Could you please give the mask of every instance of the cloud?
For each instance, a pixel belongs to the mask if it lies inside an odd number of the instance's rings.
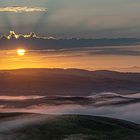
[[[42,39],[46,40],[45,39],[55,40],[57,38],[50,36],[46,37],[42,36],[38,36],[33,32],[31,32],[27,34],[18,34],[14,31],[10,31],[9,35],[4,35],[0,37],[0,39],[4,37],[8,39],[9,39],[9,40],[14,38],[15,39],[19,39],[20,37],[27,38],[31,38]]]
[[[0,7],[0,12],[7,12],[20,13],[27,12],[25,13],[32,12],[45,12],[48,10],[46,8],[38,7],[34,7],[20,6],[13,6],[9,7]]]
[[[43,36],[37,35],[33,32],[32,32],[25,34],[16,33],[15,31],[10,31],[10,34],[6,35],[2,35],[0,38],[0,48],[1,50],[8,49],[12,49],[12,46],[16,46],[18,44],[26,44],[27,48],[26,49],[33,50],[37,50],[41,51],[36,53],[46,54],[47,53],[54,54],[61,57],[83,56],[108,55],[114,55],[133,56],[140,56],[140,39],[132,38],[125,38],[107,39],[103,38],[97,39],[78,39],[74,38],[70,39],[60,39],[52,37],[47,36]]]
[[[10,31],[10,34],[7,36],[5,37],[8,39],[14,38],[17,39],[22,36],[22,37],[27,38],[32,38],[30,37],[38,38],[38,36],[35,36],[37,35],[33,32],[32,32],[28,34],[16,34],[15,31]]]

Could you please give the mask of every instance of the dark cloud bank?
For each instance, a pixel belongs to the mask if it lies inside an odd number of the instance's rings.
[[[19,46],[23,46],[25,49],[34,50],[50,50],[59,51],[80,51],[83,49],[89,50],[89,53],[87,50],[87,53],[91,55],[93,54],[97,54],[101,55],[105,54],[122,55],[130,55],[139,56],[140,54],[139,46],[138,49],[133,48],[133,46],[138,45],[140,44],[140,39],[134,38],[116,38],[108,39],[104,38],[100,39],[78,39],[74,38],[70,39],[56,39],[52,37],[37,37],[35,33],[31,33],[27,35],[18,35],[13,32],[11,32],[10,35],[6,36],[1,36],[0,43],[0,48],[1,50],[16,49],[18,45]],[[131,46],[130,48],[126,48],[129,46]],[[114,46],[111,48],[109,47]]]

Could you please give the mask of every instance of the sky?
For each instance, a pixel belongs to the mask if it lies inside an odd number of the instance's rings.
[[[72,49],[62,50],[64,49],[57,51],[59,50],[26,50],[26,51],[25,55],[21,56],[20,57],[17,53],[15,48],[15,50],[1,50],[0,53],[0,69],[9,69],[30,68],[74,68],[92,70],[110,70],[128,72],[140,72],[140,55],[131,54],[131,50],[131,46],[118,46],[124,50],[130,50],[130,52],[129,52],[125,54],[125,51],[119,53],[119,52],[114,53],[114,50],[111,54],[111,47],[96,49],[98,48],[86,48],[79,50]],[[140,50],[140,46],[135,46],[135,50],[136,49]],[[116,50],[117,52],[118,47],[117,45]]]
[[[140,36],[140,1],[138,0],[71,0],[0,0],[0,35],[8,35],[10,31],[14,31],[18,34],[30,34],[30,32],[34,32],[37,36],[42,37],[53,37],[57,39],[78,38],[139,38]],[[39,50],[34,49],[34,46],[27,46],[22,44],[18,44],[18,46],[15,46],[10,49],[10,45],[9,50],[5,49],[1,49],[6,46],[0,45],[0,69],[7,69],[24,68],[33,67],[38,68],[45,67],[54,68],[58,67],[65,68],[79,68],[92,70],[99,69],[110,69],[117,70],[117,68],[123,70],[136,71],[140,72],[140,43],[131,45],[129,44],[125,46],[117,45],[98,49],[98,46],[85,46],[85,48],[79,47],[77,51],[71,47],[63,46],[62,50],[55,49],[49,48],[49,50],[47,46],[42,49],[38,41],[38,46]],[[19,48],[29,48],[24,56],[18,56],[16,50]]]
[[[10,29],[20,33],[27,33],[33,31],[40,35],[45,35],[52,36],[60,38],[69,38],[73,37],[84,38],[97,38],[128,37],[140,37],[140,15],[139,17],[140,9],[140,1],[138,0],[79,0],[19,0],[0,0],[0,28],[1,34],[8,33]]]

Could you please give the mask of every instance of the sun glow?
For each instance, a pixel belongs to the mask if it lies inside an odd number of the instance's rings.
[[[17,54],[21,56],[23,56],[25,54],[26,50],[24,49],[17,49]]]

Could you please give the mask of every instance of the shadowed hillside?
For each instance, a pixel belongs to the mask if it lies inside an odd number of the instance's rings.
[[[30,94],[47,95],[56,95],[81,96],[85,96],[93,94],[95,92],[112,92],[124,94],[127,93],[136,93],[140,92],[140,74],[138,73],[124,73],[109,71],[90,71],[75,69],[65,69],[67,70],[61,69],[20,69],[18,70],[14,70],[0,71],[0,93],[6,95],[26,95]]]
[[[83,116],[77,115],[72,115],[52,116],[42,115],[34,114],[23,114],[18,113],[12,114],[8,113],[10,114],[1,114],[0,117],[0,122],[1,126],[0,129],[0,136],[5,140],[47,140],[45,139],[52,140],[110,140],[108,139],[115,140],[139,140],[140,138],[140,125],[129,122],[115,119],[100,117]],[[5,121],[7,124],[3,129],[2,125]],[[32,122],[28,121],[32,118]],[[12,123],[16,120],[17,119],[16,123]]]

